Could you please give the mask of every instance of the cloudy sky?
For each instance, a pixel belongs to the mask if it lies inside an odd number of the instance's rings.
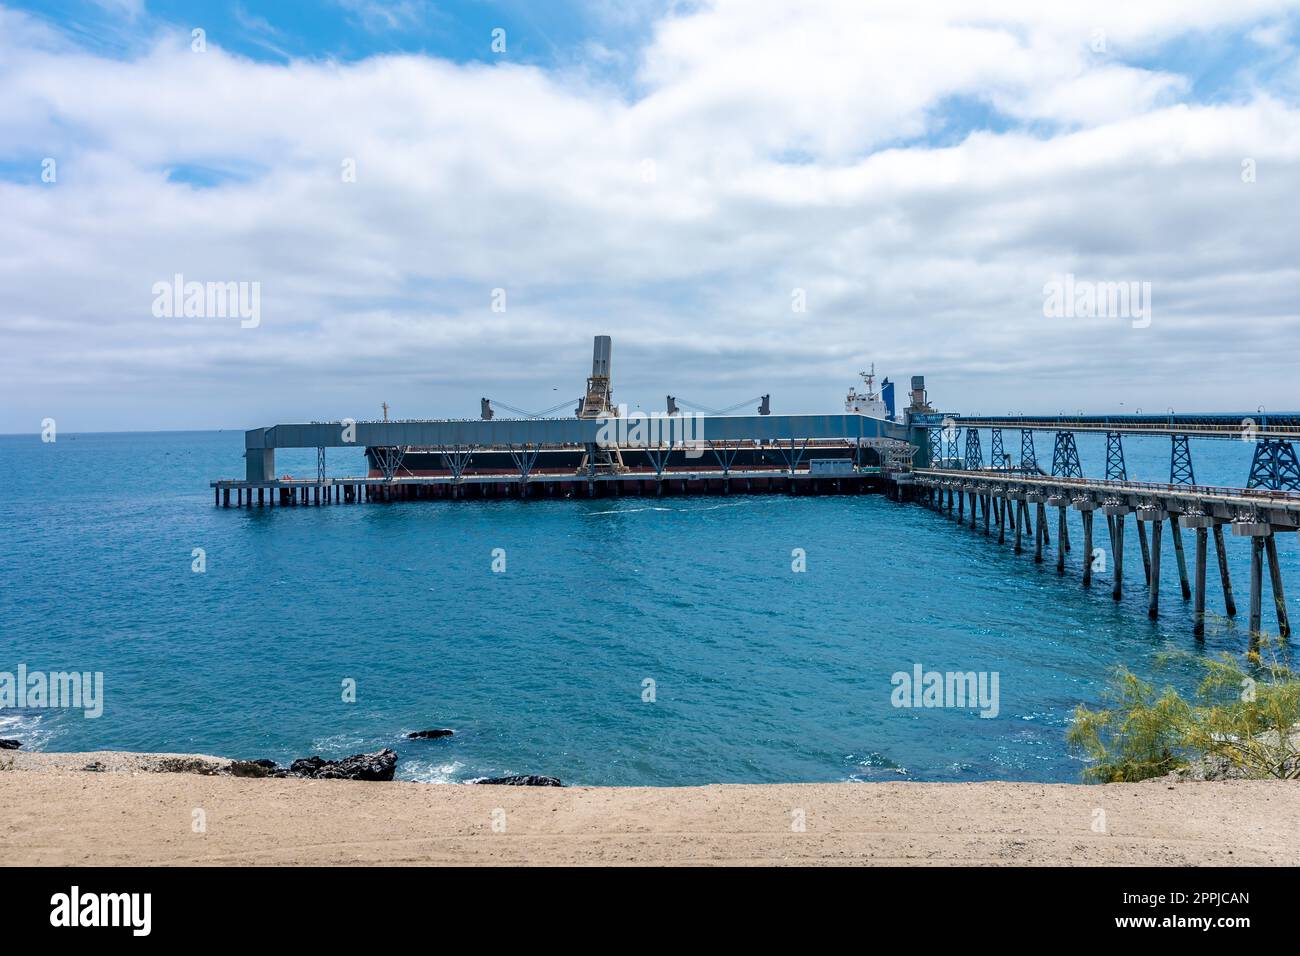
[[[398,417],[477,416],[480,395],[535,411],[579,395],[596,332],[614,335],[615,398],[657,409],[667,391],[718,409],[770,391],[775,411],[839,410],[857,371],[870,363],[899,382],[923,372],[936,405],[959,412],[1295,409],[1300,325],[1300,25],[1296,2],[1262,0],[1095,0],[1084,5],[1022,0],[716,0],[556,0],[348,0],[182,3],[171,0],[0,0],[0,432],[34,432],[50,416],[66,431],[241,427],[291,420],[377,416],[384,400]],[[1080,282],[1150,282],[1150,324],[1114,316],[1044,316],[1045,286],[1069,274]],[[157,315],[156,284],[184,281],[258,283],[257,326],[229,316]]]

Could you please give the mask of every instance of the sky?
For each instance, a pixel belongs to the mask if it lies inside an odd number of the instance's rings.
[[[901,385],[923,373],[935,406],[962,414],[1295,410],[1300,324],[1300,3],[1280,0],[1108,0],[1068,5],[1029,0],[698,0],[460,0],[212,0],[0,0],[0,433],[35,433],[52,417],[62,432],[248,427],[291,421],[379,417],[478,417],[480,396],[536,412],[582,393],[595,334],[613,335],[614,399],[652,411],[669,395],[720,409],[768,392],[774,412],[842,411],[845,392],[869,365]],[[1132,288],[1136,310],[1054,308],[1051,288]],[[244,292],[243,311],[207,292]]]

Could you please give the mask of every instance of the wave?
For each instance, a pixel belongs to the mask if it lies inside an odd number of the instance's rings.
[[[467,779],[462,772],[465,766],[461,761],[440,762],[435,761],[403,758],[399,761],[395,779],[432,784],[452,784]]]

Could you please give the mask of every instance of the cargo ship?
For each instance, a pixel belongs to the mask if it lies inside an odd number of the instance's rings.
[[[529,474],[582,475],[594,464],[598,471],[636,476],[642,474],[723,472],[722,457],[732,473],[781,470],[787,468],[787,457],[774,445],[752,441],[716,443],[710,447],[669,447],[666,442],[654,447],[615,447],[599,449],[600,462],[589,462],[590,448],[583,445],[555,445],[538,448]],[[449,456],[441,449],[411,446],[400,450],[384,447],[366,448],[369,477],[385,477],[384,462],[394,466],[396,477],[442,477],[454,474]],[[810,468],[831,473],[852,471],[855,467],[880,465],[879,440],[810,441],[803,450],[802,459]],[[612,418],[621,413],[613,401],[611,374],[611,337],[597,336],[594,343],[592,372],[584,396],[578,401],[574,417],[595,419]],[[893,420],[893,385],[887,379],[876,389],[874,364],[869,372],[862,372],[863,389],[851,388],[845,400],[845,412]],[[468,448],[461,475],[515,475],[519,473],[519,450],[502,447]],[[489,399],[481,399],[481,416],[488,420],[496,415]],[[670,395],[665,420],[681,414]],[[765,395],[756,413],[766,415],[770,409]]]

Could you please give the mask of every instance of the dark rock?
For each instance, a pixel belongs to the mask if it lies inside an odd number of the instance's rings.
[[[107,769],[104,764],[98,761],[96,761],[84,766],[82,770],[89,772],[103,772]]]
[[[270,776],[279,768],[274,761],[261,759],[252,761],[234,760],[229,766],[229,772],[232,776],[241,777],[258,778]]]
[[[475,784],[494,785],[564,787],[558,778],[549,776],[533,775],[510,775],[501,777],[487,778],[474,781]]]
[[[286,775],[316,779],[342,779],[372,781],[392,781],[398,756],[392,749],[384,749],[375,753],[353,755],[338,761],[327,761],[317,755],[293,761]]]
[[[22,745],[20,741],[16,739],[0,739],[0,750],[10,750],[19,749]]]
[[[412,732],[406,735],[407,739],[433,739],[451,736],[455,733],[449,729],[431,729]]]
[[[324,759],[318,756],[311,756],[311,757],[294,760],[289,767],[289,774],[311,777],[315,776],[327,763]]]

